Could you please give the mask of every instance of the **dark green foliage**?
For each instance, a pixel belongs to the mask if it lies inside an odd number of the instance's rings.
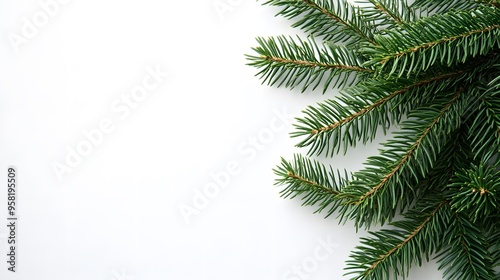
[[[444,236],[446,242],[445,246],[438,257],[439,268],[444,270],[443,276],[447,279],[496,279],[493,269],[491,251],[488,251],[488,243],[480,227],[476,224],[472,223],[467,215],[451,212],[452,219]]]
[[[429,198],[413,210],[404,215],[405,220],[391,223],[395,229],[383,229],[377,232],[371,232],[371,238],[362,238],[362,245],[357,247],[351,256],[352,259],[347,262],[348,265],[346,269],[350,271],[348,274],[356,274],[358,279],[374,278],[379,279],[390,279],[390,275],[396,277],[400,276],[405,277],[409,272],[411,264],[416,263],[421,265],[425,256],[428,260],[430,255],[441,249],[443,245],[440,237],[442,232],[447,230],[446,226],[450,224],[449,218],[450,216],[449,208],[446,202]]]
[[[258,38],[254,55],[248,55],[249,64],[259,69],[258,76],[269,85],[313,90],[320,88],[327,98],[323,103],[307,107],[297,121],[291,136],[299,139],[297,146],[307,148],[307,156],[297,155],[290,161],[283,159],[275,171],[282,196],[302,199],[303,205],[312,206],[329,216],[336,213],[340,222],[353,219],[356,226],[368,229],[375,225],[387,225],[383,230],[372,232],[353,252],[347,263],[347,274],[354,279],[373,279],[406,278],[412,265],[420,265],[432,256],[436,258],[445,280],[499,279],[500,252],[500,3],[496,0],[416,0],[410,3],[405,0],[358,0],[359,6],[345,0],[301,0],[289,1],[271,0],[263,4],[280,8],[278,14],[293,21],[293,25],[310,34],[308,38],[278,36],[269,38]],[[375,140],[378,133],[387,133],[391,127],[396,127],[391,139],[382,144],[378,155],[369,157],[361,170],[350,173],[337,171],[309,157],[323,155],[331,158],[352,148]],[[340,96],[327,96],[332,88],[340,88]]]

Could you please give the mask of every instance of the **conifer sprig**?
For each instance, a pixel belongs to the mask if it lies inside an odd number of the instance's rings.
[[[304,137],[296,146],[303,147],[309,147],[309,154],[324,154],[332,156],[342,150],[346,153],[349,147],[355,147],[356,143],[360,141],[364,144],[374,139],[380,127],[385,130],[392,124],[399,124],[402,117],[408,114],[410,110],[421,104],[428,102],[437,96],[428,93],[433,92],[447,91],[447,87],[451,86],[457,82],[457,77],[464,73],[458,69],[453,72],[437,73],[428,74],[416,79],[395,79],[390,82],[378,80],[369,80],[347,89],[336,99],[329,99],[315,107],[310,105],[303,113],[307,116],[297,120],[296,131],[292,133],[292,137]]]
[[[452,215],[451,221],[447,229],[441,232],[445,232],[444,240],[448,242],[441,252],[438,256],[439,269],[444,269],[443,275],[445,279],[453,280],[470,279],[495,279],[495,275],[492,263],[492,255],[488,248],[488,242],[478,226],[469,221],[469,217],[455,212]]]
[[[337,0],[293,0],[289,1],[283,0],[269,0],[263,4],[282,8],[278,14],[276,14],[295,21],[292,27],[298,27],[315,37],[322,37],[325,41],[342,42],[350,45],[362,42],[373,42],[373,31],[361,18],[360,10],[347,1]]]
[[[429,259],[429,255],[439,250],[442,246],[439,238],[440,232],[446,230],[443,225],[449,224],[449,208],[446,201],[435,202],[434,198],[414,210],[409,212],[405,216],[405,220],[391,223],[394,229],[386,229],[376,232],[371,232],[371,237],[361,239],[362,245],[358,246],[351,256],[351,260],[347,262],[346,270],[350,271],[346,275],[354,274],[358,276],[351,279],[389,279],[407,276],[412,263],[421,264],[423,258]]]
[[[342,174],[340,171],[335,172],[331,167],[328,169],[321,163],[317,161],[309,159],[297,154],[291,162],[282,159],[281,164],[274,171],[279,177],[276,182],[276,185],[284,185],[285,187],[281,192],[282,197],[289,198],[294,198],[298,196],[303,200],[303,205],[313,206],[318,205],[317,213],[327,209],[327,216],[331,215],[337,210],[340,205],[340,201],[334,197],[340,193],[342,187],[349,176],[345,170]]]
[[[257,75],[260,76],[263,82],[269,85],[285,86],[292,89],[300,85],[302,92],[309,88],[316,89],[321,83],[324,92],[335,87],[341,87],[352,84],[356,80],[374,72],[375,70],[362,66],[364,61],[358,56],[344,46],[335,45],[327,43],[320,47],[316,41],[312,38],[305,40],[298,38],[294,39],[290,37],[280,36],[266,39],[262,38],[257,38],[259,46],[253,49],[259,56],[251,55],[247,56],[250,61],[249,65],[262,69]]]
[[[398,25],[402,25],[416,20],[419,18],[418,14],[407,5],[406,1],[402,0],[359,0],[358,3],[362,4],[366,7],[361,10],[363,16],[365,21],[369,22],[370,25],[374,26],[378,29],[385,28]]]
[[[465,63],[469,57],[474,57],[487,54],[491,51],[500,48],[500,10],[491,8],[483,8],[470,11],[455,12],[424,18],[414,23],[386,31],[384,36],[376,36],[377,46],[364,50],[371,53],[373,57],[366,65],[380,64],[379,72],[383,73],[387,71],[390,75],[394,74],[400,77],[404,75],[409,76],[426,70],[437,63],[448,66],[459,63]],[[397,46],[394,42],[398,42]]]

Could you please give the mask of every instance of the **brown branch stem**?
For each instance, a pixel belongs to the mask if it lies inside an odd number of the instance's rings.
[[[375,71],[373,70],[356,66],[352,66],[339,64],[329,64],[317,62],[308,61],[304,60],[298,60],[286,59],[278,57],[268,56],[261,56],[262,59],[278,63],[289,64],[294,64],[298,66],[313,67],[320,67],[328,69],[339,69],[351,71],[366,72],[371,73]]]
[[[339,194],[339,192],[333,190],[316,182],[308,180],[303,177],[298,175],[291,172],[289,172],[288,175],[289,178],[292,178],[301,181],[301,182],[321,188],[322,190],[328,193],[335,195]]]

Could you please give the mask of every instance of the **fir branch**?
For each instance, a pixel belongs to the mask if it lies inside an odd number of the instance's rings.
[[[402,214],[414,208],[419,202],[427,197],[431,197],[435,195],[435,192],[441,192],[443,186],[447,186],[455,174],[455,171],[469,166],[470,150],[466,137],[464,135],[465,125],[463,125],[452,133],[450,138],[436,158],[437,159],[433,167],[427,173],[425,177],[414,186],[407,188],[403,191],[400,207],[400,213]]]
[[[472,36],[477,34],[486,33],[500,28],[500,24],[495,24],[478,29],[472,30],[456,35],[449,37],[442,38],[436,41],[431,42],[427,42],[420,45],[414,46],[405,50],[396,52],[388,55],[380,60],[381,63],[384,64],[389,60],[413,53],[415,53],[435,46],[441,44]]]
[[[408,273],[410,267],[416,262],[421,264],[423,256],[428,256],[440,249],[438,237],[441,225],[449,219],[447,201],[441,201],[436,204],[428,204],[406,214],[404,220],[392,223],[391,224],[396,229],[384,229],[378,232],[369,232],[374,237],[366,238],[362,238],[362,245],[356,247],[357,250],[352,253],[351,258],[347,263],[347,270],[352,270],[345,275],[353,274],[357,275],[351,279],[361,280],[376,279],[389,279],[393,276],[395,280],[400,276],[405,277]]]
[[[363,202],[366,199],[371,196],[375,193],[387,183],[399,170],[404,167],[407,161],[414,155],[421,144],[435,126],[443,117],[450,109],[451,107],[462,93],[464,89],[462,87],[453,97],[451,101],[443,107],[439,113],[429,124],[422,132],[416,140],[410,147],[401,159],[397,163],[388,174],[386,174],[378,184],[374,187],[361,196],[356,200],[351,203],[356,204]]]
[[[268,5],[282,7],[282,10],[276,15],[281,15],[289,19],[299,19],[291,26],[302,28],[306,32],[314,36],[321,37],[326,41],[341,42],[349,44],[354,44],[362,42],[374,43],[372,32],[363,20],[357,8],[345,1],[317,0],[294,0],[290,1],[280,0],[271,0],[264,3],[264,5]]]
[[[368,35],[366,31],[362,31],[360,26],[353,21],[346,18],[349,14],[354,15],[356,10],[355,8],[351,6],[346,2],[345,9],[347,11],[343,19],[340,13],[335,13],[327,9],[323,7],[318,5],[315,1],[307,0],[303,0],[306,4],[315,9],[320,11],[323,14],[337,22],[342,25],[347,29],[351,30],[351,31],[367,41],[374,44],[375,43],[372,38]],[[340,6],[340,2],[337,2],[337,7]]]
[[[386,31],[384,36],[377,36],[376,40],[380,46],[376,47],[367,47],[364,51],[373,53],[373,59],[364,64],[368,67],[379,66],[379,73],[385,73],[383,69],[389,69],[387,75],[395,74],[399,77],[404,75],[408,76],[428,69],[437,63],[449,66],[464,62],[470,57],[485,55],[494,50],[500,48],[500,10],[489,8],[484,8],[472,11],[464,11],[457,13],[451,13],[424,18],[412,23]],[[392,44],[395,40],[398,44]]]
[[[372,2],[377,9],[381,11],[386,15],[394,20],[397,24],[401,25],[403,22],[403,18],[390,10],[385,6],[384,7],[381,3],[374,0],[369,1]]]
[[[417,16],[414,10],[409,7],[405,0],[362,0],[357,2],[359,2],[365,5],[363,9],[362,8],[362,13],[366,21],[368,21],[373,25],[380,29],[381,28],[386,28],[389,26],[401,25],[409,22],[417,20]]]
[[[447,245],[438,256],[439,270],[444,269],[443,277],[448,280],[483,280],[481,279],[491,280],[496,279],[492,267],[492,258],[485,238],[477,227],[477,226],[470,222],[465,215],[457,213],[453,213],[451,222],[448,226],[448,231],[444,234],[443,239]]]
[[[437,161],[437,156],[448,141],[455,130],[459,128],[460,123],[448,124],[449,119],[460,119],[464,114],[469,106],[475,102],[471,96],[460,89],[453,95],[452,99],[445,102],[441,99],[437,104],[446,104],[433,108],[423,107],[411,113],[409,119],[403,123],[400,131],[395,132],[395,137],[384,144],[379,156],[369,157],[364,169],[354,173],[352,178],[338,196],[346,204],[355,206],[341,209],[340,216],[341,220],[353,219],[357,228],[363,226],[367,228],[376,223],[382,224],[391,220],[406,190],[412,188],[422,181]]]
[[[435,97],[428,93],[443,91],[452,83],[456,83],[458,77],[465,72],[461,69],[448,72],[429,73],[424,76],[411,80],[400,79],[389,84],[386,80],[372,80],[359,84],[355,87],[346,89],[338,100],[328,100],[316,107],[310,106],[304,111],[306,117],[297,119],[299,123],[296,127],[296,132],[292,133],[292,137],[306,137],[296,145],[300,147],[310,147],[308,154],[319,154],[326,150],[324,154],[332,156],[340,151],[341,146],[346,152],[348,145],[355,146],[357,141],[367,142],[374,138],[380,125],[383,129],[390,123],[399,123],[401,117],[405,115],[413,108],[417,107]],[[413,101],[411,106],[407,106],[409,100]],[[343,137],[338,136],[342,131]]]
[[[270,85],[285,86],[292,89],[298,86],[302,86],[302,93],[311,86],[313,90],[323,81],[323,92],[334,87],[343,87],[356,82],[356,78],[363,79],[363,77],[374,72],[374,70],[361,66],[363,62],[360,58],[343,46],[338,46],[330,44],[324,44],[321,48],[313,37],[306,40],[288,38],[284,36],[265,38],[257,38],[259,46],[252,49],[259,55],[246,55],[250,63],[248,64],[262,70],[255,75],[262,77],[263,83]]]
[[[356,118],[360,117],[368,112],[377,108],[384,104],[391,99],[398,95],[403,94],[409,91],[414,88],[429,84],[437,81],[450,78],[455,77],[464,72],[460,70],[454,73],[447,73],[440,76],[434,77],[416,82],[401,89],[395,91],[359,111],[356,112],[348,117],[342,119],[334,123],[327,126],[324,126],[318,129],[313,129],[311,132],[313,135],[331,130],[336,128],[339,126],[351,121]]]
[[[289,162],[282,158],[281,165],[274,169],[275,174],[279,177],[274,184],[286,187],[280,191],[282,197],[288,197],[293,198],[300,196],[303,201],[303,206],[319,206],[315,213],[320,212],[327,208],[327,217],[333,213],[340,205],[340,200],[335,198],[341,192],[341,187],[349,177],[345,171],[344,177],[338,172],[334,172],[332,168],[328,169],[322,164],[317,161],[309,159],[297,154],[294,156],[293,160]]]
[[[373,70],[356,66],[345,65],[339,64],[331,64],[316,62],[301,60],[295,60],[282,58],[278,57],[268,56],[262,56],[261,58],[267,61],[273,62],[279,64],[290,64],[302,67],[308,67],[330,69],[340,69],[348,71],[366,72],[370,73],[374,72]]]
[[[475,151],[475,158],[479,158],[489,154],[500,153],[500,76],[488,83],[488,88],[480,88],[485,92],[479,98],[481,102],[480,103],[477,112],[474,116],[474,120],[469,127],[469,132],[471,144]]]

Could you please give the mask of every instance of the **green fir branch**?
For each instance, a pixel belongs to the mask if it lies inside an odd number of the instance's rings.
[[[366,21],[370,22],[374,26],[375,26],[379,29],[383,28],[387,28],[389,26],[393,26],[402,25],[409,22],[415,21],[419,18],[413,9],[412,10],[405,0],[360,0],[359,3],[364,5],[362,11],[362,13]]]
[[[361,42],[374,43],[373,38],[373,32],[365,23],[357,7],[355,7],[348,2],[339,0],[293,0],[289,1],[281,0],[271,0],[264,3],[264,5],[276,6],[282,9],[277,15],[283,16],[288,19],[296,20],[292,27],[298,27],[315,37],[322,37],[325,41],[338,42],[343,42],[349,44],[356,44]]]
[[[492,267],[493,259],[488,247],[488,242],[477,226],[470,221],[465,214],[454,213],[442,239],[446,245],[437,257],[439,265],[439,270],[443,269],[443,278],[449,280],[494,280],[495,276]]]
[[[416,263],[421,266],[424,255],[428,259],[430,254],[434,253],[441,248],[439,237],[440,232],[444,229],[442,225],[448,223],[449,216],[447,202],[443,201],[437,203],[426,203],[426,205],[422,206],[406,214],[404,220],[391,223],[394,229],[383,229],[377,232],[370,232],[371,237],[361,239],[361,245],[356,248],[347,264],[346,270],[350,271],[346,275],[356,274],[352,279],[361,280],[373,280],[403,277],[407,276],[412,265]]]
[[[389,125],[399,123],[402,117],[420,104],[428,102],[436,96],[427,93],[444,91],[458,76],[462,74],[464,70],[455,70],[454,72],[432,73],[412,80],[402,79],[389,83],[385,80],[371,80],[346,90],[342,94],[337,100],[328,100],[316,107],[310,106],[303,112],[306,116],[298,119],[295,132],[291,133],[291,137],[305,137],[296,146],[301,147],[309,147],[308,155],[326,153],[324,154],[331,156],[339,152],[342,147],[345,153],[349,146],[355,147],[357,142],[367,143],[375,138],[380,127],[385,131]],[[414,104],[408,105],[410,100]]]
[[[497,74],[499,75],[496,79],[494,79],[489,83],[487,88],[480,88],[485,92],[480,98],[480,105],[477,111],[474,115],[474,119],[469,128],[469,132],[471,144],[475,151],[475,157],[477,158],[500,153],[500,70]]]
[[[365,164],[365,168],[353,174],[353,179],[344,187],[342,193],[338,195],[347,204],[355,205],[355,207],[347,208],[342,212],[341,219],[354,219],[357,227],[363,226],[367,228],[377,223],[383,224],[392,219],[406,189],[411,188],[424,178],[433,166],[440,151],[454,130],[458,129],[459,123],[446,128],[448,120],[462,115],[471,102],[460,88],[447,103],[439,102],[446,105],[439,107],[425,107],[411,113],[408,120],[402,123],[401,130],[394,133],[394,138],[389,140],[384,144],[379,156],[370,156]]]
[[[309,159],[297,154],[292,161],[287,161],[282,158],[281,165],[273,170],[278,177],[275,184],[279,186],[285,186],[280,192],[281,196],[285,198],[291,198],[300,197],[303,202],[302,206],[319,206],[315,213],[319,213],[326,209],[327,213],[327,217],[334,213],[340,205],[340,201],[336,197],[340,192],[342,186],[349,177],[345,171],[342,177],[340,172],[336,172],[330,167],[328,170],[324,165],[317,161]]]
[[[424,71],[437,64],[452,66],[458,63],[463,63],[469,58],[487,54],[492,51],[500,48],[500,10],[489,8],[485,8],[474,11],[463,11],[456,13],[451,13],[424,18],[414,23],[407,24],[401,27],[386,31],[384,36],[376,36],[375,38],[379,46],[367,47],[364,51],[369,52],[373,55],[373,59],[365,64],[368,67],[378,66],[381,74],[386,68],[389,75],[395,74],[399,77],[412,75]],[[392,43],[398,41],[397,45]]]
[[[250,65],[262,70],[255,75],[261,77],[262,81],[269,85],[284,86],[292,89],[300,85],[303,92],[311,86],[314,91],[322,82],[323,86],[323,92],[334,87],[343,87],[351,84],[355,82],[356,78],[361,78],[374,72],[374,70],[362,66],[363,61],[360,61],[359,57],[343,46],[339,46],[330,44],[324,44],[321,48],[313,38],[306,40],[288,38],[284,36],[266,38],[257,38],[259,46],[253,49],[259,56],[247,56],[250,61]]]

